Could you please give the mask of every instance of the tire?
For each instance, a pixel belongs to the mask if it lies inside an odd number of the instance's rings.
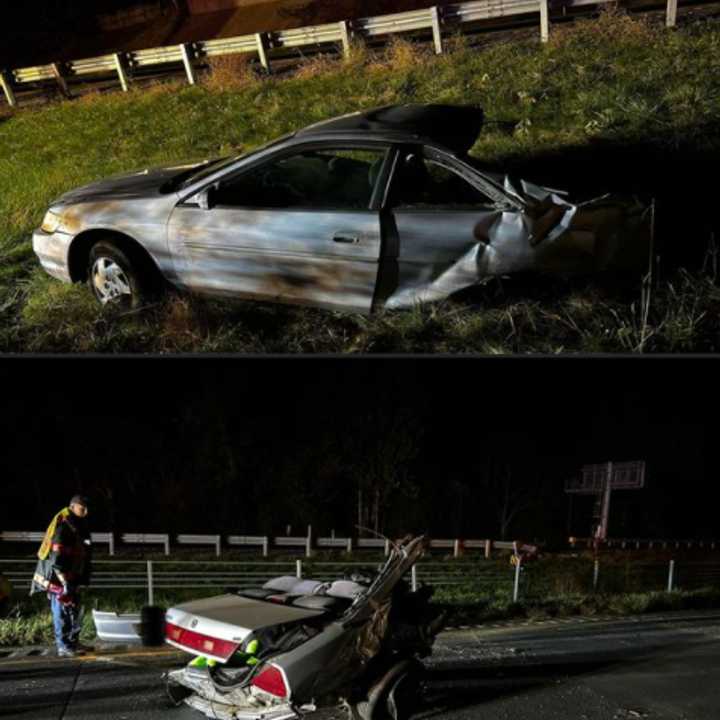
[[[389,691],[387,701],[387,709],[392,720],[409,720],[413,714],[417,711],[420,704],[419,700],[420,686],[420,675],[414,668],[410,668],[399,676],[395,681]]]
[[[87,282],[96,299],[102,304],[123,309],[134,309],[140,307],[147,298],[150,291],[150,274],[143,264],[110,240],[100,240],[91,247],[88,258],[87,273]]]
[[[405,659],[395,663],[375,682],[369,691],[367,697],[349,705],[349,713],[351,720],[407,720],[416,708],[422,665],[418,661]]]

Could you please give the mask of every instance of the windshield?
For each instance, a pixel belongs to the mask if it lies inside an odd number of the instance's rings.
[[[295,133],[290,133],[262,145],[247,153],[235,156],[226,157],[211,161],[207,165],[203,165],[200,170],[192,169],[190,175],[181,178],[181,182],[178,187],[181,189],[188,187],[239,160],[261,152],[292,137]]]

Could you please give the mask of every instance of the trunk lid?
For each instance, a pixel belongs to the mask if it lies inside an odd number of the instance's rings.
[[[321,610],[301,608],[272,602],[247,598],[232,594],[225,595],[184,603],[169,609],[166,614],[166,642],[187,652],[214,658],[222,662],[228,659],[234,651],[228,653],[224,644],[222,652],[214,652],[215,648],[203,643],[215,641],[239,645],[253,632],[267,627],[297,622],[324,614]]]

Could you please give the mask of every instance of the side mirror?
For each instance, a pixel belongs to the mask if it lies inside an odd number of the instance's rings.
[[[219,186],[217,182],[199,192],[196,196],[198,205],[202,210],[208,210],[212,208],[214,204],[214,197]]]

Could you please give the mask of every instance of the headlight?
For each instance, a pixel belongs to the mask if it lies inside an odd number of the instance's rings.
[[[52,234],[57,230],[61,223],[62,219],[61,215],[50,210],[48,210],[45,215],[41,227],[44,232]]]

